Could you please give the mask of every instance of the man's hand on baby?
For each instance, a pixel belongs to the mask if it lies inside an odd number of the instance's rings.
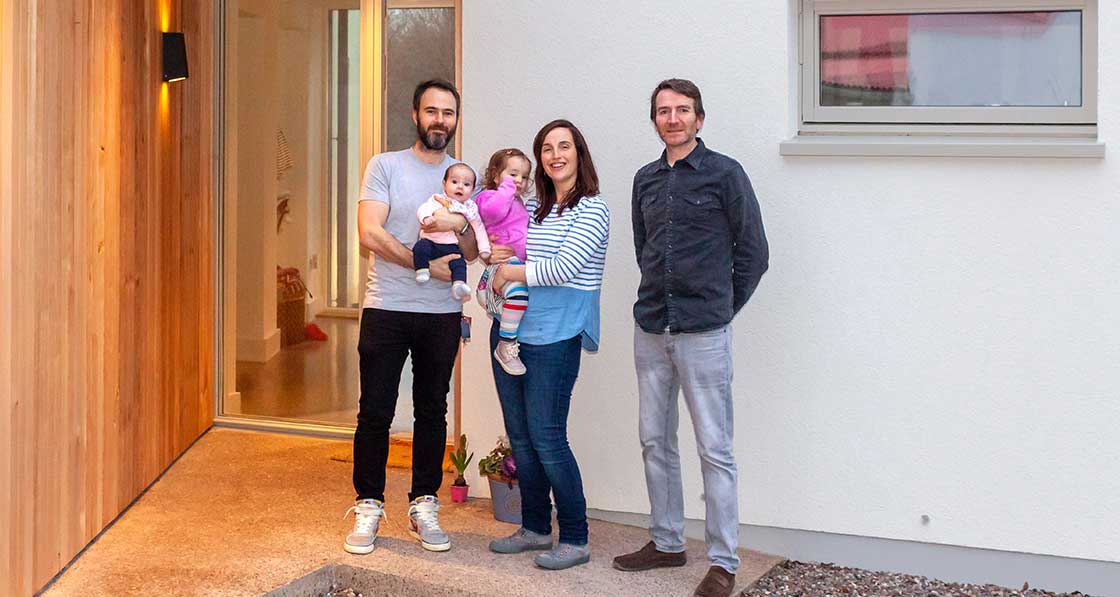
[[[442,208],[433,213],[432,218],[432,222],[423,224],[421,230],[426,233],[447,232],[455,232],[460,231],[467,220],[461,215],[449,213],[446,209]]]
[[[449,266],[449,262],[454,259],[460,258],[461,254],[451,254],[446,256],[430,261],[429,268],[431,277],[435,279],[447,282],[452,281],[451,272]]]

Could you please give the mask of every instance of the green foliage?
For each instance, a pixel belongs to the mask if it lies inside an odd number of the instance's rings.
[[[507,440],[503,437],[498,440],[496,445],[487,456],[480,460],[478,464],[480,474],[484,476],[496,477],[500,478],[505,477],[502,470],[502,465],[505,460],[512,455],[512,451]]]
[[[465,434],[460,436],[456,447],[449,457],[457,472],[457,476],[454,482],[455,486],[463,486],[467,484],[463,475],[475,455],[473,453],[467,454],[467,439]]]

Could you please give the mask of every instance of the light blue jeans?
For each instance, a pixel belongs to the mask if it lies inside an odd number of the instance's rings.
[[[732,347],[730,326],[702,333],[660,334],[649,333],[636,326],[634,346],[639,395],[639,431],[651,510],[651,536],[658,550],[664,552],[681,552],[685,549],[683,495],[677,437],[678,425],[678,395],[682,389],[693,424],[701,464],[706,510],[706,539],[710,562],[734,574],[740,563],[737,553],[739,520],[737,490],[737,471],[733,452]]]

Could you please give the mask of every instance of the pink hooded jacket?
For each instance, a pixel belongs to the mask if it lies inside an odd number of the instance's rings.
[[[488,233],[496,236],[495,244],[507,245],[511,247],[518,258],[522,263],[526,262],[526,243],[529,214],[524,204],[517,196],[516,185],[511,177],[506,177],[496,190],[484,190],[475,197],[475,201],[478,206],[480,216]]]

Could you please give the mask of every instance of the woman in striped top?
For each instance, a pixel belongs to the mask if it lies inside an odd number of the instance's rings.
[[[557,570],[589,562],[586,505],[579,468],[567,440],[567,419],[572,391],[579,370],[582,348],[594,353],[598,348],[600,291],[609,231],[609,208],[598,195],[598,178],[584,137],[572,123],[559,119],[544,126],[534,139],[533,150],[538,165],[535,182],[539,197],[526,203],[531,213],[527,242],[527,264],[505,264],[495,272],[493,284],[500,289],[508,281],[524,281],[531,289],[531,299],[519,331],[520,357],[528,371],[522,376],[508,375],[492,357],[492,368],[503,416],[517,468],[522,500],[522,527],[511,536],[491,542],[490,549],[501,554],[552,548],[550,492],[555,498],[559,531],[559,545],[535,558],[536,565]],[[493,246],[491,261],[508,259],[513,254],[507,247]],[[495,320],[491,332],[491,351],[497,346],[499,325]]]

